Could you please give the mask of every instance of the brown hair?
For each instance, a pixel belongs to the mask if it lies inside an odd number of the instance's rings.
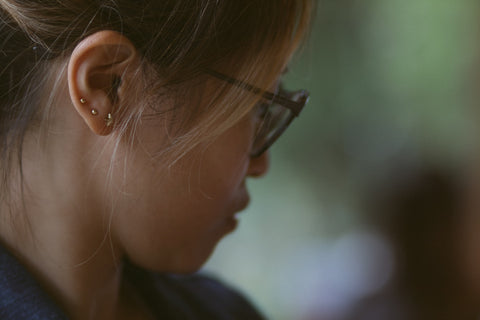
[[[151,77],[145,80],[152,93],[176,88],[177,97],[181,97],[182,85],[205,75],[205,69],[227,69],[230,76],[266,89],[272,85],[306,32],[314,5],[312,0],[264,0],[260,1],[192,0],[46,0],[1,0],[0,6],[0,165],[3,176],[2,182],[6,184],[10,166],[16,153],[21,164],[22,142],[27,131],[37,121],[42,124],[42,112],[47,110],[41,103],[46,91],[43,84],[54,63],[68,56],[76,45],[87,36],[101,30],[114,30],[128,37],[138,50]],[[235,123],[253,107],[259,96],[246,95],[244,90],[225,84],[213,96],[204,112],[192,109],[185,113],[196,119],[194,126],[188,117],[181,117],[182,134],[175,136],[171,144],[176,157],[180,157],[196,144],[222,132]],[[124,136],[134,118],[124,116],[125,121],[118,126],[120,136]]]

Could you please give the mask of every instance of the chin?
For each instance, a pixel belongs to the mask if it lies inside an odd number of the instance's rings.
[[[169,271],[173,273],[184,274],[189,274],[194,273],[201,269],[208,260],[215,250],[216,244],[207,250],[201,251],[193,252],[189,254],[181,256],[176,262],[174,268]]]
[[[172,268],[172,270],[166,272],[175,274],[184,275],[193,274],[199,271],[205,263],[206,261],[203,263],[199,264],[195,265],[195,264],[190,265],[180,266],[177,268]]]
[[[207,261],[215,249],[216,244],[208,248],[184,251],[177,254],[166,261],[163,256],[161,259],[152,259],[132,260],[133,263],[139,266],[154,272],[181,274],[189,274],[197,272]]]
[[[192,259],[184,259],[166,264],[164,263],[157,263],[154,261],[138,261],[132,261],[135,265],[153,272],[163,273],[184,274],[191,274],[197,272],[205,263],[208,259],[208,257],[200,260]]]

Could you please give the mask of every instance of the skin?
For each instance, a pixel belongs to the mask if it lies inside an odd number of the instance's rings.
[[[253,159],[249,155],[254,130],[252,117],[248,115],[211,143],[199,145],[180,161],[169,167],[167,159],[152,156],[164,147],[168,138],[164,118],[143,121],[136,130],[137,142],[132,146],[125,143],[115,144],[115,126],[107,127],[103,118],[120,106],[137,109],[139,103],[129,98],[141,96],[142,88],[137,86],[139,60],[137,52],[129,40],[112,31],[102,31],[88,37],[77,46],[69,59],[64,63],[67,67],[64,72],[58,71],[53,81],[60,84],[55,91],[49,128],[43,143],[39,143],[38,133],[27,135],[24,148],[25,206],[0,205],[2,217],[13,216],[14,220],[0,224],[0,240],[15,253],[73,319],[149,319],[149,314],[128,283],[123,282],[122,267],[126,257],[139,266],[161,272],[193,272],[205,262],[219,240],[237,226],[234,215],[248,204],[249,198],[245,183],[248,177],[264,176],[268,168],[268,154]],[[114,102],[108,97],[113,77],[121,77],[122,85],[118,92],[118,100]],[[111,162],[113,153],[121,161]],[[90,114],[93,107],[98,111],[97,115]],[[12,185],[13,189],[20,189],[19,185]],[[12,215],[3,214],[12,210]]]

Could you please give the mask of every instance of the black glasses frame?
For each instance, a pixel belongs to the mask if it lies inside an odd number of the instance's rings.
[[[283,94],[282,89],[277,93],[266,91],[240,80],[235,79],[213,70],[208,70],[207,73],[219,79],[256,94],[261,94],[263,99],[267,100],[269,106],[276,104],[288,109],[293,113],[288,120],[267,140],[263,146],[256,151],[250,154],[253,157],[257,157],[264,153],[286,130],[295,117],[298,117],[300,113],[309,100],[309,92],[305,90],[300,90],[289,94],[290,96],[299,95],[300,97],[298,101],[293,100]]]

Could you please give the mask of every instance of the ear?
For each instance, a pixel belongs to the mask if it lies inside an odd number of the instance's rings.
[[[115,112],[121,102],[119,98],[119,86],[129,80],[129,70],[134,69],[138,64],[138,54],[136,48],[126,37],[115,31],[105,30],[91,35],[80,42],[73,51],[68,64],[68,75],[69,93],[73,104],[76,110],[88,126],[96,135],[109,135],[115,126]]]

